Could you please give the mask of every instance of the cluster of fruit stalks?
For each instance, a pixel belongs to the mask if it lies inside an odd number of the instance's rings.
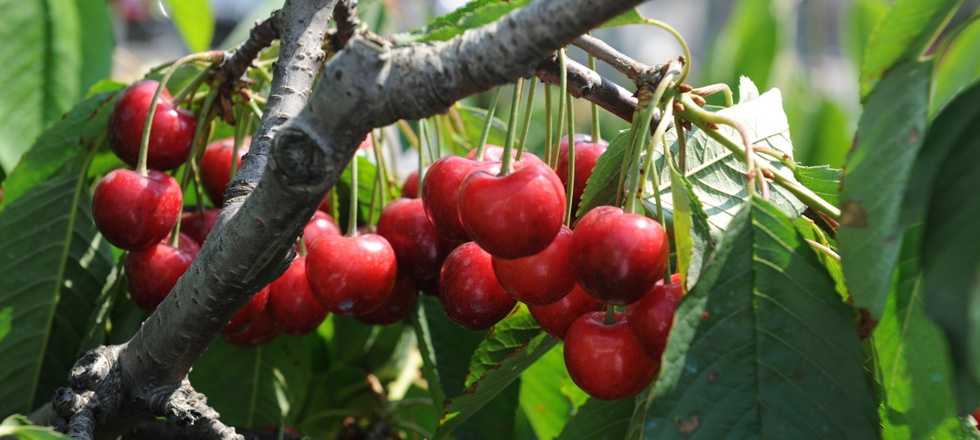
[[[266,343],[281,333],[304,335],[316,329],[329,313],[351,315],[368,324],[390,325],[404,320],[415,308],[419,290],[437,296],[449,318],[470,331],[489,328],[511,313],[518,301],[525,303],[534,318],[549,335],[565,341],[565,362],[572,380],[587,393],[599,399],[620,399],[635,395],[650,383],[657,371],[682,288],[676,274],[667,285],[662,279],[668,266],[669,244],[663,227],[652,219],[611,206],[599,206],[576,219],[566,215],[566,177],[569,173],[569,149],[567,137],[561,141],[556,169],[529,153],[503,161],[504,149],[490,144],[463,157],[447,156],[434,161],[425,173],[418,199],[418,174],[409,175],[399,198],[383,208],[374,233],[359,234],[352,226],[345,237],[322,203],[297,245],[299,254],[284,274],[259,292],[235,315],[220,334],[231,343],[248,346]],[[198,118],[191,112],[178,106],[163,88],[150,123],[146,123],[159,82],[147,80],[134,84],[121,93],[110,114],[109,141],[114,152],[137,171],[118,169],[107,174],[94,190],[93,215],[98,228],[111,244],[126,250],[125,271],[131,297],[137,305],[151,312],[160,304],[192,262],[218,216],[218,208],[183,213],[182,187],[166,171],[179,167],[189,156]],[[208,144],[199,161],[200,183],[215,206],[220,206],[234,166],[248,150],[248,138],[235,150],[232,137]],[[571,213],[576,211],[586,183],[607,143],[575,135]]]

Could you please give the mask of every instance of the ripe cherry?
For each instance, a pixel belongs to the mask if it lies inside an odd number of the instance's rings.
[[[486,251],[497,257],[510,259],[534,255],[544,250],[554,239],[563,224],[565,208],[565,194],[560,181],[555,173],[542,162],[533,160],[515,165],[515,171],[502,177],[483,170],[476,170],[466,177],[459,190],[458,201],[459,217],[467,234]]]
[[[160,242],[155,246],[143,251],[132,251],[127,254],[124,266],[131,298],[140,307],[148,311],[153,311],[158,306],[174,287],[179,279],[191,264],[199,251],[199,245],[186,234],[180,234],[178,247],[173,247],[168,243]]]
[[[649,291],[665,271],[669,254],[667,238],[661,226],[651,219],[639,215],[624,213],[619,207],[601,206],[584,215],[574,230],[570,252],[571,263],[576,279],[583,289],[599,301],[616,305],[626,305],[635,301]]]
[[[366,234],[355,237],[325,235],[315,241],[308,250],[307,259],[307,278],[315,296],[327,310],[342,315],[362,315],[380,307],[388,296],[394,284],[397,272],[397,267],[395,254],[390,245],[383,237],[375,234]]]
[[[266,313],[260,313],[250,322],[246,328],[237,333],[227,333],[222,330],[221,336],[230,343],[241,346],[252,347],[262,345],[271,341],[278,335],[279,330],[271,317]]]
[[[454,240],[469,240],[461,222],[458,209],[458,195],[460,186],[466,176],[476,169],[486,168],[499,171],[499,163],[491,162],[479,162],[455,156],[447,156],[434,161],[423,179],[422,198],[426,215],[437,231],[445,237]]]
[[[404,198],[413,199],[418,198],[419,180],[418,171],[413,171],[406,179],[403,184],[401,191],[401,197]]]
[[[202,184],[207,195],[216,206],[222,206],[224,194],[231,177],[232,156],[234,152],[234,138],[226,138],[209,143],[205,149],[200,162],[200,172]],[[235,170],[240,169],[242,157],[248,152],[251,138],[246,136],[243,143],[239,148]]]
[[[176,222],[181,210],[182,200],[182,192],[175,179],[161,171],[149,170],[147,176],[141,176],[133,170],[117,169],[108,173],[99,183],[94,191],[92,208],[94,220],[99,230],[108,241],[117,247],[128,250],[142,250],[154,246],[168,235]]]
[[[296,257],[285,273],[269,285],[269,297],[266,312],[273,320],[281,331],[288,334],[298,336],[306,335],[314,330],[324,321],[328,312],[318,301],[310,288],[307,278],[306,257]]]
[[[269,294],[269,286],[266,286],[255,294],[232,318],[228,324],[223,329],[221,333],[231,335],[240,333],[246,330],[258,316],[264,312],[267,305]]]
[[[529,305],[544,305],[553,303],[568,294],[575,284],[569,260],[569,250],[573,231],[562,225],[560,230],[550,245],[542,251],[533,255],[509,260],[493,256],[491,260],[494,273],[503,289],[514,298]]]
[[[428,279],[437,277],[444,260],[458,244],[440,235],[426,216],[421,199],[398,199],[393,201],[382,211],[377,224],[377,233],[389,242],[397,258],[399,271],[407,271],[420,279]]]
[[[567,330],[578,317],[586,313],[603,310],[604,305],[590,296],[579,286],[575,284],[570,292],[558,301],[551,304],[541,306],[527,305],[531,315],[548,334],[557,339],[564,340]]]
[[[683,295],[682,287],[679,274],[674,274],[671,279],[672,283],[665,286],[662,280],[657,281],[654,287],[646,294],[627,308],[629,327],[636,339],[644,349],[648,355],[654,359],[660,359],[666,345],[668,335],[672,325],[676,307]]]
[[[389,296],[379,308],[366,314],[355,317],[363,323],[371,325],[391,325],[403,320],[414,310],[418,299],[419,291],[415,278],[408,272],[404,272],[400,270],[398,274],[393,288]]]
[[[169,92],[164,88],[158,101],[152,122],[147,154],[147,168],[164,171],[176,168],[187,161],[197,124],[197,117],[191,112],[175,105]],[[137,164],[145,122],[150,108],[150,104],[160,82],[149,80],[144,80],[131,85],[122,92],[114,105],[109,117],[108,139],[113,150],[123,161],[133,167]]]
[[[489,254],[472,241],[460,246],[449,255],[443,265],[440,277],[440,300],[448,316],[459,325],[470,330],[480,330],[490,327],[508,315],[517,302],[502,289],[493,273]]]
[[[206,209],[202,212],[186,212],[181,215],[181,232],[186,234],[199,243],[203,244],[206,238],[212,229],[220,214],[220,209],[214,208]]]
[[[338,236],[343,235],[339,227],[331,216],[325,212],[317,210],[312,218],[304,228],[303,239],[308,249],[319,237],[325,235],[331,235]]]
[[[650,384],[656,373],[660,363],[649,357],[629,331],[626,313],[615,313],[615,324],[604,324],[606,312],[590,312],[579,317],[569,328],[565,338],[564,353],[565,364],[570,376],[575,384],[592,397],[603,400],[611,400],[628,398],[637,394]]]
[[[573,196],[573,215],[577,212],[579,204],[587,182],[590,177],[600,155],[606,150],[608,143],[601,140],[595,143],[590,142],[591,137],[586,135],[575,135],[575,170]],[[562,183],[567,189],[569,155],[568,140],[566,135],[560,143],[556,172]]]

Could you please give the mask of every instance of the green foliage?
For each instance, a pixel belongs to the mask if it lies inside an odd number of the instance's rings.
[[[672,198],[672,204],[675,210],[674,221],[674,234],[677,259],[677,266],[676,271],[681,274],[682,282],[686,289],[693,287],[697,281],[704,266],[715,246],[708,223],[708,216],[689,182],[686,177],[677,170],[673,162],[669,162],[671,187],[675,190],[671,192]]]
[[[980,46],[980,16],[976,15],[969,20],[948,39],[935,67],[932,96],[929,115],[934,115],[945,105],[957,95],[976,82],[980,76],[980,58],[975,55],[976,48]]]
[[[33,425],[23,416],[14,415],[6,418],[0,425],[0,438],[6,438],[9,436],[22,440],[65,440],[71,438],[52,429],[53,428]]]
[[[557,440],[606,440],[623,439],[629,428],[630,419],[635,403],[630,399],[625,399],[610,401],[605,401],[589,398],[578,410],[565,427]]]
[[[922,63],[905,63],[895,68],[868,98],[858,128],[858,143],[848,158],[839,200],[842,212],[839,234],[841,258],[845,277],[856,306],[866,308],[874,318],[880,317],[889,293],[897,256],[901,247],[902,227],[899,223],[899,213],[905,186],[909,179],[912,164],[921,145],[926,126],[926,112],[928,107],[929,65]]]
[[[209,2],[189,0],[166,0],[168,9],[176,27],[191,52],[201,52],[206,50],[210,47],[214,31],[215,22]]]
[[[85,93],[88,87],[109,74],[114,43],[111,24],[108,14],[108,3],[96,0],[31,0],[0,2],[0,16],[4,17],[4,26],[0,26],[0,62],[4,67],[0,72],[0,83],[8,86],[0,98],[0,132],[7,133],[0,141],[0,168],[9,173],[41,132],[70,109]]]
[[[832,280],[785,215],[768,202],[752,198],[731,223],[712,260],[696,286],[680,303],[646,418],[645,431],[647,438],[877,438],[879,434],[874,402],[860,366],[863,357],[852,322],[851,312],[834,291]]]
[[[711,54],[712,64],[704,67],[710,70],[709,77],[727,84],[736,84],[741,76],[746,76],[764,89],[768,87],[780,40],[781,31],[783,24],[777,14],[776,2],[769,0],[742,0],[736,3],[730,19],[715,41]]]
[[[889,9],[889,0],[855,0],[847,7],[842,9],[842,21],[847,24],[841,28],[842,39],[849,56],[855,65],[860,66],[865,54],[866,43],[876,23]]]

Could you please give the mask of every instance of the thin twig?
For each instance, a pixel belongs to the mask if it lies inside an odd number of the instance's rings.
[[[647,79],[652,72],[659,69],[652,68],[629,57],[610,46],[600,39],[587,35],[583,35],[573,40],[572,44],[582,49],[591,55],[601,60],[625,75],[635,84],[638,85]]]

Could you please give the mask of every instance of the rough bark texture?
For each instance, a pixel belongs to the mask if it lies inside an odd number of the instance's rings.
[[[221,216],[192,266],[128,344],[95,349],[81,359],[53,405],[69,431],[81,438],[90,438],[95,428],[108,437],[127,431],[146,418],[159,414],[182,426],[191,426],[214,439],[242,438],[222,423],[186,380],[188,372],[219,331],[254,293],[277,277],[288,267],[297,237],[328,189],[334,185],[368,131],[404,119],[419,119],[443,112],[454,102],[476,92],[532,75],[540,61],[574,38],[636,5],[640,1],[577,0],[542,0],[448,41],[393,48],[386,43],[355,34],[325,67],[316,91],[310,96],[312,84],[324,55],[321,48],[327,22],[337,0],[288,0],[279,15],[280,58],[274,67],[274,78],[266,112],[239,174],[229,187]]]

